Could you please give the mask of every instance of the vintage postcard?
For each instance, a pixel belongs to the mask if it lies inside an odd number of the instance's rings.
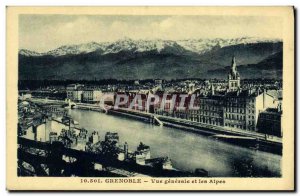
[[[229,190],[274,191],[278,190],[293,191],[295,166],[294,109],[294,7],[284,7],[8,7],[7,12],[7,182],[7,190],[94,190],[105,191],[134,190],[138,191],[169,190],[211,191]]]

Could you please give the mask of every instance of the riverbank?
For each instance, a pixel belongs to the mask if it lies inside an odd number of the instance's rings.
[[[275,137],[271,138],[266,138],[265,135],[254,132],[254,133],[244,131],[240,130],[228,130],[224,128],[213,126],[209,126],[194,122],[189,121],[182,119],[173,118],[159,115],[155,115],[163,124],[165,126],[195,133],[208,136],[215,139],[237,145],[249,148],[256,150],[259,150],[281,155],[282,153],[282,141],[278,138]],[[144,112],[132,111],[124,109],[119,109],[117,110],[109,110],[108,113],[113,115],[124,116],[138,120],[142,120],[142,121],[150,123],[150,119],[153,114],[145,113]],[[224,137],[220,137],[221,134]],[[219,137],[213,137],[217,135]]]
[[[281,155],[282,153],[282,139],[277,137],[266,137],[266,135],[255,132],[251,132],[243,130],[232,129],[230,130],[223,127],[219,127],[210,125],[203,124],[182,119],[164,116],[159,115],[154,115],[159,119],[163,124],[165,126],[181,130],[195,133],[208,136],[212,138],[230,143],[241,146],[254,149],[255,150],[259,150]],[[82,103],[76,104],[76,108],[86,110],[90,110],[100,112],[107,112],[107,114],[112,115],[123,116],[141,121],[149,123],[154,114],[147,113],[139,111],[131,110],[120,108],[116,110],[112,109],[108,110],[105,110],[98,105]],[[56,100],[43,100],[39,100],[39,102],[50,103],[56,102]],[[220,135],[224,135],[226,137],[220,137]],[[216,134],[219,137],[215,137]],[[56,103],[62,103],[61,102]]]

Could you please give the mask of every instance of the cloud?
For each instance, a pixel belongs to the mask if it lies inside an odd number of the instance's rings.
[[[99,16],[45,15],[20,15],[19,42],[20,48],[24,48],[42,52],[50,50],[66,44],[77,44],[94,41],[100,42],[113,41],[126,37],[134,39],[167,39],[172,40],[196,38],[232,38],[249,36],[254,37],[282,38],[281,22],[280,18],[272,17],[249,16],[245,17],[227,16]]]

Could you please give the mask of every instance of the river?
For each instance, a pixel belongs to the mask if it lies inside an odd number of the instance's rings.
[[[215,140],[201,135],[172,128],[152,125],[148,123],[123,117],[110,115],[93,111],[75,109],[68,112],[79,124],[90,132],[94,131],[98,131],[102,141],[105,133],[109,131],[118,133],[120,138],[120,144],[128,143],[130,151],[134,151],[140,142],[142,142],[150,146],[151,150],[151,157],[168,156],[172,161],[174,167],[181,170],[189,171],[193,171],[197,168],[202,168],[208,171],[210,176],[221,177],[244,176],[254,176],[277,177],[281,177],[281,156],[274,154],[250,149]]]

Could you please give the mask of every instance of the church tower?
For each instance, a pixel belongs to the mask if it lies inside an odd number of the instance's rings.
[[[237,71],[236,63],[234,55],[232,59],[231,67],[230,71],[228,75],[228,90],[231,91],[237,91],[239,89],[240,85],[240,77],[238,72]]]

